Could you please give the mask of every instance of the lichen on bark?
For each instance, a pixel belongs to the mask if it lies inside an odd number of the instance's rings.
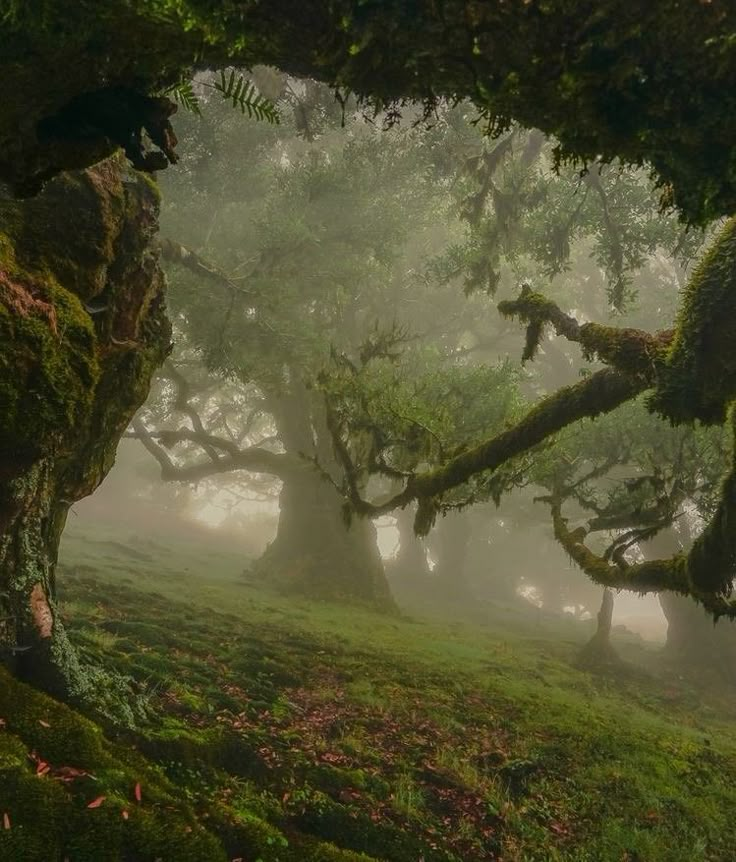
[[[729,404],[736,398],[736,301],[736,218],[732,218],[724,226],[695,270],[684,293],[676,324],[674,339],[659,374],[656,392],[651,400],[651,407],[675,423],[698,420],[708,424],[724,424]]]
[[[59,540],[70,505],[95,489],[112,465],[119,438],[148,391],[151,375],[169,350],[170,330],[163,303],[164,280],[158,265],[155,243],[159,200],[154,186],[114,158],[77,174],[65,174],[50,183],[44,193],[28,201],[0,200],[0,517],[0,656],[19,674],[58,694],[78,701],[94,697],[99,707],[107,683],[98,672],[82,668],[66,636],[55,603],[54,574]]]

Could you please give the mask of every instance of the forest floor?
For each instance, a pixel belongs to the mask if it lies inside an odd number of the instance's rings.
[[[49,699],[4,680],[0,692],[0,859],[27,862],[155,862],[241,860],[245,862],[480,862],[484,860],[640,862],[691,862],[736,859],[736,698],[728,692],[705,696],[693,680],[631,671],[599,677],[573,667],[585,632],[568,624],[540,625],[538,619],[500,612],[484,626],[384,615],[328,604],[278,598],[243,578],[244,558],[229,547],[180,539],[174,544],[96,527],[93,533],[72,524],[64,543],[60,576],[62,611],[72,638],[86,656],[110,670],[132,676],[151,713],[150,722],[132,730],[100,729]]]

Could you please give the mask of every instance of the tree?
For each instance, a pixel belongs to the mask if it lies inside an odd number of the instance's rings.
[[[720,428],[673,427],[665,425],[649,414],[641,402],[637,402],[595,423],[587,422],[565,433],[538,467],[537,480],[547,488],[546,501],[556,513],[556,536],[569,549],[569,523],[574,517],[576,540],[596,549],[597,556],[623,568],[663,556],[675,556],[691,545],[718,505],[719,480],[727,460],[729,440]],[[674,660],[692,665],[721,667],[727,677],[733,674],[731,642],[735,633],[729,621],[719,623],[715,637],[713,624],[690,598],[662,593],[659,598],[668,621],[668,653]],[[611,648],[605,631],[599,630],[586,651],[588,658],[611,660]],[[606,629],[610,635],[610,613]],[[612,608],[612,596],[605,600]],[[563,519],[562,505],[568,510]]]
[[[183,346],[166,372],[173,384],[173,401],[185,426],[171,428],[171,415],[147,413],[136,431],[162,465],[164,478],[191,481],[228,472],[249,470],[276,477],[281,484],[279,529],[276,538],[253,571],[284,590],[335,599],[353,598],[387,608],[391,603],[372,523],[358,521],[349,532],[344,523],[340,462],[334,457],[322,396],[314,386],[332,351],[357,356],[380,328],[402,315],[400,291],[411,277],[412,259],[435,212],[436,191],[427,180],[429,148],[424,134],[410,131],[383,134],[358,117],[344,131],[331,94],[322,87],[282,79],[283,120],[279,128],[251,128],[252,156],[246,168],[239,171],[235,157],[242,143],[242,123],[225,108],[210,107],[192,139],[195,143],[175,181],[168,185],[167,228],[187,245],[165,240],[163,253],[170,263],[172,307]],[[195,388],[183,370],[187,352],[227,384],[197,405]],[[176,447],[199,445],[203,461],[185,464],[160,446]],[[241,415],[224,416],[217,402],[235,394]],[[202,146],[211,152],[206,165],[199,160]]]
[[[18,675],[73,700],[92,700],[101,711],[111,710],[104,673],[83,667],[69,643],[56,609],[54,572],[60,536],[71,504],[95,490],[112,465],[119,438],[148,391],[153,371],[169,350],[170,328],[163,307],[163,281],[154,244],[159,199],[149,179],[129,172],[120,159],[112,159],[86,171],[58,178],[40,195],[26,202],[0,200],[3,228],[0,243],[0,372],[3,378],[0,417],[0,617],[0,648]]]
[[[519,318],[528,326],[524,360],[534,358],[548,326],[582,348],[583,354],[609,366],[545,398],[512,428],[448,459],[434,470],[410,472],[403,487],[388,500],[368,502],[355,487],[349,489],[349,497],[358,512],[374,516],[418,500],[417,528],[422,533],[433,523],[434,513],[444,507],[443,496],[476,477],[498,471],[575,421],[610,412],[649,389],[648,408],[678,425],[698,420],[710,424],[723,424],[735,394],[726,345],[730,328],[727,318],[714,315],[716,306],[724,314],[733,302],[731,289],[734,223],[728,222],[687,283],[685,303],[675,327],[653,335],[639,329],[581,322],[562,312],[556,303],[525,285],[517,299],[500,303],[499,310],[506,316]],[[730,473],[710,527],[704,531],[688,555],[624,570],[612,563],[596,567],[576,540],[570,538],[569,547],[577,549],[575,559],[601,585],[645,591],[668,589],[697,598],[715,615],[734,612],[729,598],[733,571],[733,552],[728,531],[722,529],[733,504]],[[703,315],[709,315],[707,338],[702,325]],[[559,534],[561,521],[555,520]]]

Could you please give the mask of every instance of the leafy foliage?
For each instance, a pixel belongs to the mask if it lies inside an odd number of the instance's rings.
[[[165,91],[165,94],[170,96],[187,111],[198,116],[201,115],[201,105],[200,100],[194,90],[191,80],[184,80]]]
[[[211,86],[221,95],[224,100],[231,102],[233,108],[239,108],[243,114],[247,113],[248,117],[274,124],[279,124],[279,115],[277,107],[268,99],[259,93],[254,83],[232,69],[229,76],[222,69],[219,77]]]

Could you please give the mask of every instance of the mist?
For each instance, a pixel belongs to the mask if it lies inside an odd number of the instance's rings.
[[[473,65],[521,44],[500,11],[486,29],[482,3],[462,11],[470,43],[420,7],[411,39],[403,12],[300,10],[298,31],[244,7],[238,15],[176,7],[181,49],[155,40],[172,25],[166,4],[145,26],[153,47],[139,79],[160,56],[164,70],[139,93],[138,77],[87,87],[36,116],[4,165],[0,133],[0,362],[6,381],[0,388],[0,860],[71,862],[722,862],[734,858],[736,786],[735,459],[733,154],[696,134],[674,110],[682,82],[652,108],[638,90],[669,82],[669,40],[685,40],[685,19],[662,40],[660,77],[643,61],[618,103],[628,64],[605,76],[553,68],[554,86],[507,57],[491,75]],[[702,3],[702,44],[720,44],[719,3]],[[605,50],[618,59],[634,36],[610,23]],[[542,63],[536,32],[524,30],[531,68]],[[704,92],[695,53],[682,68]],[[578,46],[567,11],[558,38]],[[694,98],[681,116],[712,115]],[[721,61],[713,92],[729,91]]]

